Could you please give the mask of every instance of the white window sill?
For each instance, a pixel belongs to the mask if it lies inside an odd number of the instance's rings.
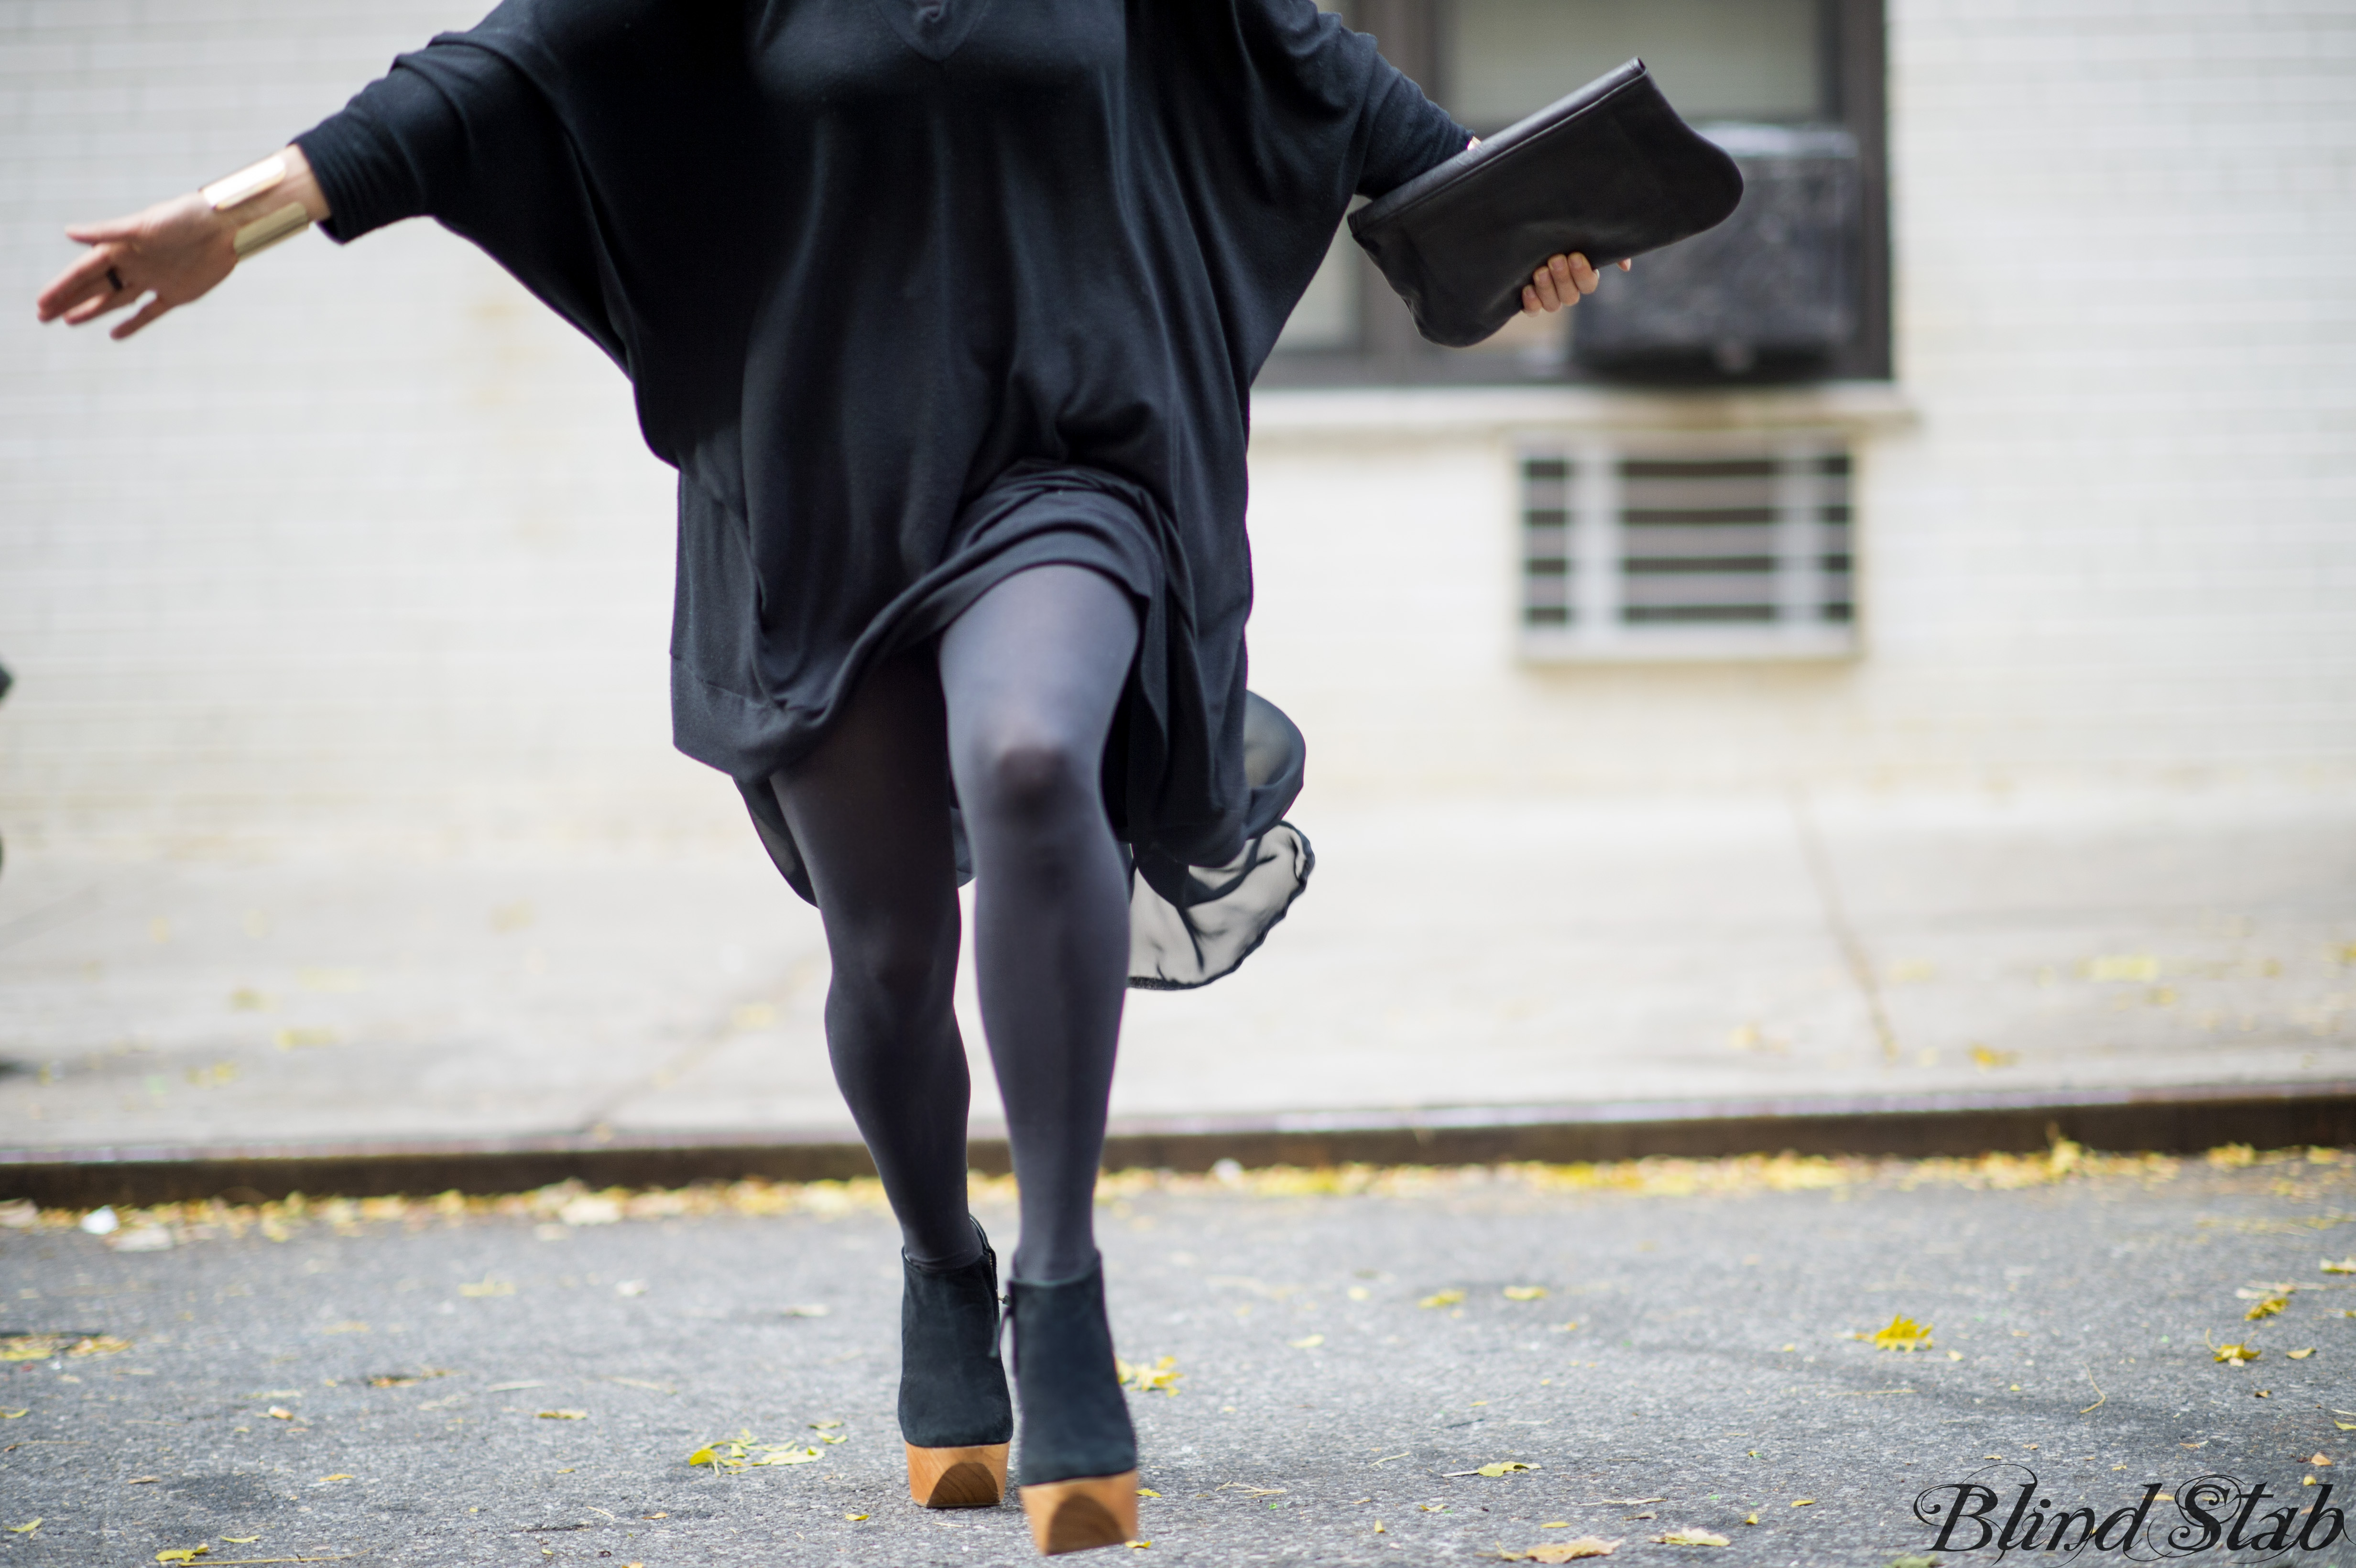
[[[1912,400],[1892,382],[1850,381],[1785,387],[1684,390],[1568,386],[1526,387],[1285,389],[1256,391],[1250,403],[1254,447],[1370,439],[1390,442],[1405,437],[1502,437],[1526,432],[1838,430],[1862,435],[1905,428],[1919,417]]]

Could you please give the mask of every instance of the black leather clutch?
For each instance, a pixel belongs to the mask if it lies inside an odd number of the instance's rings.
[[[1555,253],[1582,252],[1599,270],[1710,229],[1731,214],[1742,196],[1743,179],[1733,159],[1681,121],[1639,59],[1612,72],[1352,213],[1351,230],[1408,305],[1424,337],[1448,347],[1468,347],[1487,338],[1520,311],[1520,290],[1538,266]]]

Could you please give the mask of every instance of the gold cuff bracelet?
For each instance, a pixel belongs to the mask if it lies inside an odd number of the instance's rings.
[[[253,200],[279,186],[287,177],[288,170],[284,155],[274,155],[203,187],[198,194],[218,213]],[[311,224],[308,213],[300,202],[289,202],[237,229],[232,240],[235,255],[241,261],[304,230]]]

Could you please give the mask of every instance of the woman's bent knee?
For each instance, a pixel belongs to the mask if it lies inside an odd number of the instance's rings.
[[[958,773],[963,805],[984,824],[1034,828],[1058,824],[1073,814],[1088,812],[1096,803],[1098,762],[1074,738],[1044,725],[1011,724],[988,727],[971,741]]]

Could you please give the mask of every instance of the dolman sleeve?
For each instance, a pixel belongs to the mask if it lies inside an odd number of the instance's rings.
[[[333,213],[322,229],[339,244],[403,219],[426,216],[476,243],[626,368],[626,349],[601,283],[594,210],[579,159],[559,116],[530,77],[504,55],[457,34],[397,59],[390,73],[356,94],[345,109],[294,138],[313,167]]]

